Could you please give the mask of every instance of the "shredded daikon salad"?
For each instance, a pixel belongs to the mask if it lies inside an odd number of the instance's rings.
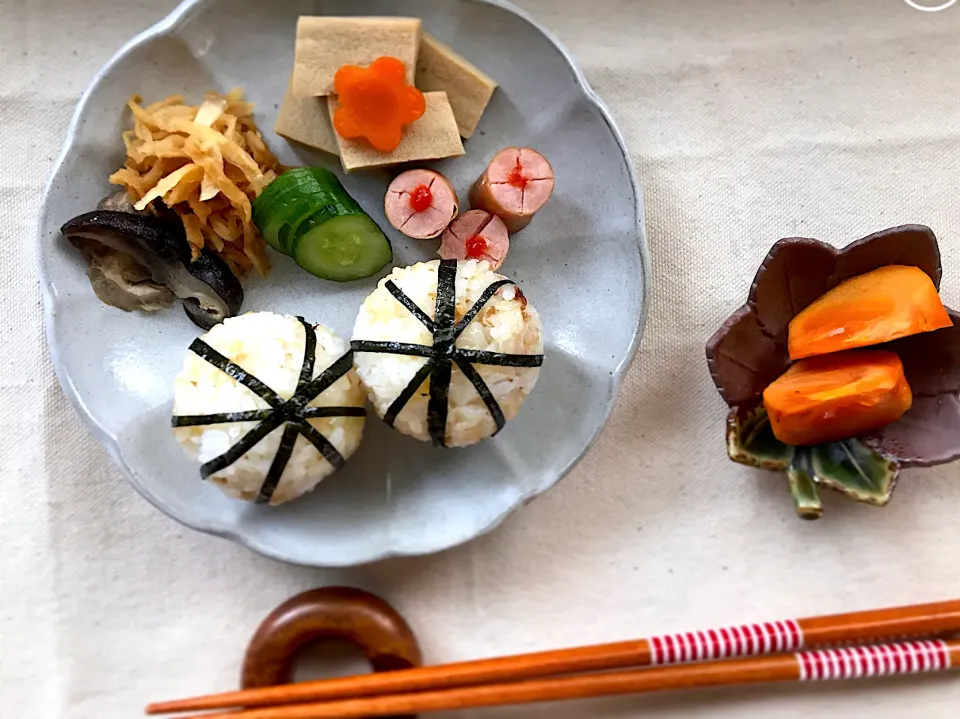
[[[252,116],[253,105],[244,101],[243,90],[235,89],[224,95],[210,93],[199,107],[184,104],[184,98],[177,94],[143,108],[139,95],[127,102],[134,119],[133,129],[122,133],[127,155],[125,166],[110,176],[109,181],[125,187],[137,210],[157,210],[152,204],[157,199],[181,217],[195,261],[205,247],[219,255],[241,277],[252,268],[263,276],[269,269],[264,243],[253,222],[251,203],[282,169],[265,144]]]

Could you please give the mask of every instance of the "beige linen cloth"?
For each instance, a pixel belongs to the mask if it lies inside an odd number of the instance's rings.
[[[654,278],[649,323],[617,408],[600,441],[570,477],[489,536],[438,556],[389,562],[349,571],[315,571],[280,565],[227,542],[182,528],[135,494],[83,427],[57,386],[44,345],[33,245],[40,194],[76,101],[97,68],[126,40],[174,6],[172,0],[0,0],[0,482],[0,717],[7,719],[117,719],[137,716],[147,700],[236,687],[243,648],[258,621],[276,604],[300,590],[338,582],[365,587],[387,597],[413,623],[430,663],[604,641],[728,623],[824,613],[960,596],[960,464],[904,475],[890,507],[880,510],[828,495],[824,518],[811,524],[795,519],[784,479],[731,464],[724,455],[722,404],[705,369],[703,341],[744,298],[753,273],[771,244],[781,236],[813,236],[841,245],[877,229],[907,222],[927,223],[939,235],[944,261],[943,297],[960,308],[960,5],[934,14],[911,9],[903,0],[592,0],[525,0],[523,4],[567,43],[619,123],[643,183]],[[898,680],[726,690],[457,714],[461,717],[623,718],[638,717],[953,719],[960,710],[960,675]]]

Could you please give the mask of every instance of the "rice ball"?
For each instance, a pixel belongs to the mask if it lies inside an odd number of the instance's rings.
[[[339,363],[328,376],[340,375],[330,386],[304,404],[309,409],[297,411],[290,401],[299,387],[308,333],[304,322],[296,317],[258,311],[227,319],[201,337],[201,341],[264,385],[280,409],[194,351],[189,351],[174,383],[173,434],[189,455],[203,464],[202,471],[230,497],[276,505],[295,499],[312,489],[355,452],[361,442],[364,425],[365,394],[348,358]],[[349,344],[321,325],[312,325],[315,336],[315,362],[311,376],[316,379],[350,351]],[[251,431],[268,429],[268,421],[278,425],[235,460],[222,467],[224,455]],[[259,411],[273,419],[248,421],[222,421],[203,423],[208,415]],[[295,437],[289,458],[279,477],[269,477],[276,455],[287,453],[282,440],[289,426],[288,438]],[[355,416],[304,417],[311,407],[345,408]],[[327,448],[326,455],[306,437],[311,426],[320,436],[319,443]],[[300,421],[309,425],[304,432],[294,431]]]
[[[387,416],[405,390],[412,393],[395,416],[387,418],[397,430],[416,439],[452,447],[469,446],[495,434],[498,429],[493,413],[471,380],[454,361],[450,375],[446,422],[440,426],[442,442],[431,436],[429,414],[431,380],[435,381],[432,369],[418,384],[416,378],[421,369],[426,372],[427,357],[387,351],[363,351],[364,343],[409,343],[432,349],[435,334],[387,288],[390,281],[433,322],[436,315],[438,272],[442,264],[456,263],[454,322],[459,322],[491,285],[507,278],[493,272],[486,261],[435,260],[393,270],[363,302],[353,329],[354,366],[380,418]],[[514,418],[537,382],[543,349],[539,314],[513,283],[503,283],[456,339],[454,345],[457,349],[526,356],[534,366],[503,366],[474,362],[468,363],[484,382],[506,421]]]

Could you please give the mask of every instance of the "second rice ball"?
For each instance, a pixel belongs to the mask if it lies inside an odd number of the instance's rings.
[[[353,341],[405,343],[433,347],[434,334],[386,288],[390,281],[433,321],[435,315],[440,261],[434,260],[394,269],[362,303],[353,332]],[[540,316],[513,283],[501,286],[455,341],[458,348],[514,355],[543,355]],[[383,418],[397,399],[429,360],[424,357],[398,353],[358,351],[355,343],[355,368],[379,416]],[[450,383],[443,445],[450,447],[461,447],[476,443],[494,434],[498,428],[490,411],[473,384],[454,363]],[[502,411],[505,420],[512,420],[537,382],[540,367],[513,367],[472,363]],[[490,270],[488,262],[472,260],[457,262],[455,286],[455,321],[459,322],[489,286],[506,278]],[[393,421],[394,429],[422,441],[431,441],[428,416],[431,377],[427,376],[406,402]]]

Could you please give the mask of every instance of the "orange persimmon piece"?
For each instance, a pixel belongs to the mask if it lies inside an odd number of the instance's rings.
[[[884,343],[899,338],[952,326],[952,322],[930,277],[918,267],[891,265],[849,279],[837,285],[795,316],[788,326],[788,353],[793,360]]]
[[[401,142],[403,128],[422,117],[426,108],[424,94],[406,82],[404,65],[399,59],[392,57],[380,57],[367,68],[351,65],[342,66],[334,76],[335,93],[339,96],[340,107],[333,116],[333,128],[345,139],[365,138],[374,148],[383,152],[393,152]]]
[[[763,391],[763,403],[770,419],[772,431],[779,440],[789,445],[810,445],[850,438],[878,429],[899,419],[912,406],[912,393],[905,377],[902,362],[895,353],[881,350],[860,350],[804,359],[796,363]]]

